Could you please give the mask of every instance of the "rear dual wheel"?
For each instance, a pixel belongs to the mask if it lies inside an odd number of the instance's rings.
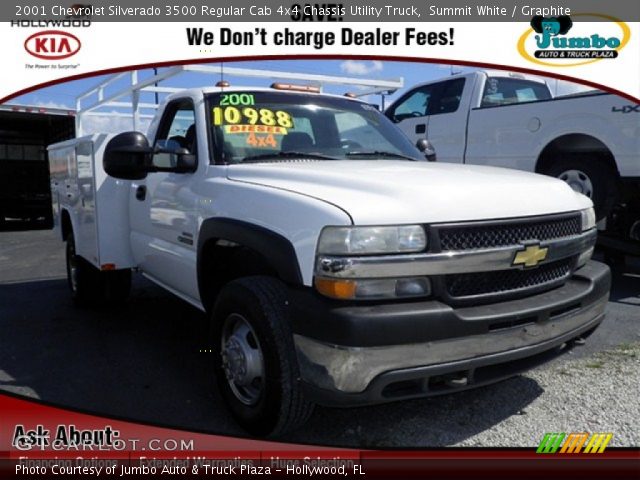
[[[73,234],[69,234],[66,243],[66,266],[68,283],[74,303],[79,306],[112,305],[124,302],[128,297],[131,286],[131,270],[101,271],[77,254]]]

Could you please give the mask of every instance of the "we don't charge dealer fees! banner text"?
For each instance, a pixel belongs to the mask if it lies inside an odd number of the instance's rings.
[[[463,2],[390,3],[377,0],[355,4],[337,3],[318,4],[239,1],[213,5],[197,5],[190,3],[135,2],[138,4],[99,1],[83,4],[43,1],[27,5],[3,4],[0,8],[5,78],[0,85],[0,98],[6,98],[16,92],[57,79],[129,66],[238,58],[275,58],[308,56],[373,57],[384,59],[419,59],[439,63],[457,63],[545,72],[613,90],[635,98],[640,97],[640,43],[631,40],[640,34],[639,9],[631,3],[614,6],[593,1],[568,1],[558,5],[506,2],[468,5]]]

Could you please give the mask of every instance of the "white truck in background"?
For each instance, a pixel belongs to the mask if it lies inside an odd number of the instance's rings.
[[[385,114],[414,142],[425,138],[430,142],[432,158],[441,162],[499,166],[540,173],[564,179],[575,190],[593,199],[598,220],[606,219],[606,234],[633,241],[632,251],[640,255],[640,105],[622,97],[597,91],[553,98],[546,82],[538,77],[503,71],[484,71],[480,70],[435,80],[414,86],[387,108]]]
[[[557,179],[506,169],[429,162],[378,109],[356,99],[321,94],[306,86],[276,85],[270,88],[210,87],[177,91],[164,100],[146,135],[139,132],[87,136],[49,146],[56,223],[66,244],[68,281],[72,295],[81,304],[125,299],[134,270],[208,314],[212,333],[193,349],[210,352],[202,354],[232,415],[249,433],[274,436],[303,424],[315,405],[356,406],[448,393],[496,382],[548,360],[582,342],[603,320],[610,287],[609,267],[590,259],[597,236],[592,202]]]

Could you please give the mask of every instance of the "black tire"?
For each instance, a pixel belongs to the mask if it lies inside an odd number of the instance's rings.
[[[582,157],[579,155],[572,155],[564,159],[556,160],[544,173],[548,175],[563,179],[566,173],[571,171],[580,172],[584,177],[592,186],[592,191],[589,195],[593,202],[596,214],[596,218],[598,221],[606,217],[610,212],[616,201],[618,194],[618,181],[616,172],[604,161],[594,157]]]
[[[214,350],[213,363],[217,383],[227,406],[238,423],[251,434],[259,436],[277,436],[297,428],[307,421],[313,411],[314,405],[305,398],[300,386],[298,366],[288,314],[288,306],[285,287],[276,278],[255,276],[232,281],[221,290],[213,310],[211,344]],[[223,335],[230,319],[239,316],[246,320],[255,335],[263,364],[263,377],[253,404],[241,401],[234,389],[232,380],[228,380],[223,366],[222,351]]]
[[[79,306],[88,306],[92,305],[98,300],[99,282],[99,271],[84,259],[76,254],[74,236],[71,234],[67,236],[66,245],[66,263],[67,279],[72,298],[75,304]]]
[[[102,272],[83,258],[76,254],[73,234],[69,234],[66,241],[66,261],[67,279],[73,300],[76,305],[85,307],[90,306],[113,306],[124,302],[128,297],[131,286],[131,270],[119,270]]]

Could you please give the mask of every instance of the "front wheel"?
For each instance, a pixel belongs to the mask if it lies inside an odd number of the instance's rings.
[[[213,312],[212,344],[215,348],[213,362],[218,386],[227,405],[237,422],[250,433],[261,436],[269,435],[275,436],[299,427],[309,418],[313,410],[313,404],[305,398],[300,386],[297,360],[289,321],[285,287],[278,280],[268,277],[255,276],[236,280],[228,284],[220,293]]]
[[[572,158],[557,160],[544,173],[558,178],[569,184],[573,190],[586,195],[593,201],[597,220],[601,220],[607,216],[615,203],[617,195],[617,178],[616,173],[610,166],[596,158],[589,157],[585,158]]]

